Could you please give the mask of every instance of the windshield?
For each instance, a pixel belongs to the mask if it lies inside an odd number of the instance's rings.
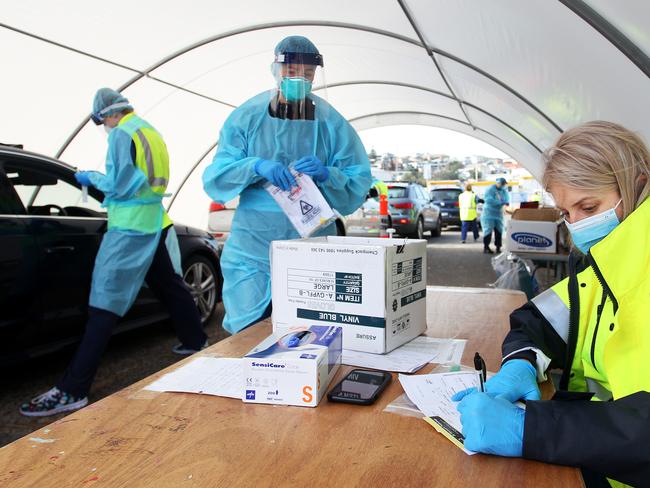
[[[432,199],[436,201],[451,200],[457,200],[459,195],[462,192],[459,190],[433,190],[431,194],[432,194]]]
[[[389,186],[388,189],[388,198],[405,198],[408,196],[408,192],[406,187]]]

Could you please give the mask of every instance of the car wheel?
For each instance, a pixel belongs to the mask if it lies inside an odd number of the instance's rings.
[[[424,225],[422,217],[419,217],[416,224],[415,230],[411,236],[412,238],[419,239],[424,239]]]
[[[439,217],[436,223],[436,227],[431,230],[431,236],[434,237],[440,237],[442,230],[442,221],[440,217]]]
[[[195,254],[188,257],[185,262],[183,268],[183,279],[190,289],[194,301],[197,306],[202,324],[205,325],[213,314],[216,308],[220,281],[220,277],[216,271],[214,266],[206,257]]]

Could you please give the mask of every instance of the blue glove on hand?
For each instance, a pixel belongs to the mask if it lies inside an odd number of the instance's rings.
[[[282,163],[275,161],[260,159],[255,163],[254,170],[257,174],[263,177],[276,186],[285,191],[290,191],[292,187],[296,187],[298,186],[293,176],[287,167]]]
[[[484,386],[485,393],[492,397],[500,397],[504,398],[512,403],[521,399],[528,400],[541,400],[541,394],[537,382],[536,369],[529,361],[522,359],[513,359],[503,364],[500,371],[487,381]],[[476,388],[471,388],[457,393],[452,396],[452,400],[459,401],[468,395],[476,391]]]
[[[318,157],[314,156],[308,156],[302,158],[296,162],[295,167],[296,171],[311,176],[316,182],[325,182],[329,177],[329,170],[325,164],[320,161]]]
[[[465,397],[457,406],[457,410],[460,411],[463,434],[465,438],[464,445],[469,450],[502,456],[517,457],[522,457],[525,411],[502,397],[493,398],[484,393],[477,393]]]
[[[89,176],[93,173],[101,174],[99,172],[95,171],[79,171],[75,173],[75,178],[80,185],[88,187],[93,186],[93,184]]]

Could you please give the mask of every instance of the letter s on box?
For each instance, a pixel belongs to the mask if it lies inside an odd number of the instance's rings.
[[[303,397],[302,399],[304,403],[310,403],[313,401],[312,388],[311,386],[306,386],[304,387],[303,388]]]

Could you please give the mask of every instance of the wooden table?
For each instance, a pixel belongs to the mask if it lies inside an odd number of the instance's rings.
[[[403,392],[396,377],[375,405],[369,407],[330,403],[325,400],[316,408],[246,404],[234,399],[177,393],[158,393],[141,390],[145,385],[191,359],[191,357],[0,449],[0,486],[22,487],[43,486],[177,487],[290,486],[377,486],[496,487],[583,486],[579,470],[518,459],[510,459],[484,455],[467,456],[420,419],[382,412],[387,405]],[[522,292],[505,290],[428,287],[428,335],[439,337],[457,336],[468,339],[462,363],[470,365],[473,352],[480,350],[491,370],[498,370],[501,341],[508,328],[508,313],[526,301]],[[272,331],[267,321],[201,351],[202,355],[242,356]],[[351,368],[343,366],[335,382]]]

